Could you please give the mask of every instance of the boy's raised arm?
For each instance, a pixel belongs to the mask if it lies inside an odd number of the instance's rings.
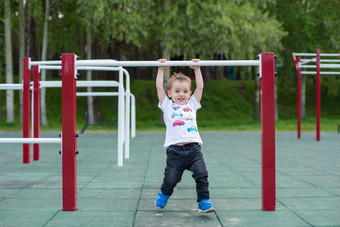
[[[202,97],[204,84],[203,81],[202,72],[201,74],[200,66],[190,66],[190,68],[192,68],[194,70],[196,83],[196,88],[194,92],[194,95],[199,103]],[[193,62],[198,62],[201,60],[199,59],[192,59]]]
[[[165,66],[163,67],[158,67],[158,70],[156,80],[156,86],[158,98],[161,106],[166,96],[165,90],[164,89],[163,82],[164,72],[166,68],[169,68],[169,66]],[[162,63],[166,62],[166,59],[159,59],[158,61]]]

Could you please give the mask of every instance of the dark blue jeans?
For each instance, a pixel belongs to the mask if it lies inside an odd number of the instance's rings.
[[[192,172],[192,176],[195,180],[196,184],[197,198],[197,203],[203,199],[209,199],[209,191],[208,174],[202,152],[201,151],[201,146],[197,143],[191,143],[181,146],[176,146],[172,145],[167,148],[166,152],[167,156],[166,165],[163,182],[161,189],[162,193],[166,195],[172,195],[174,189],[177,184],[181,181],[184,170],[188,170]]]

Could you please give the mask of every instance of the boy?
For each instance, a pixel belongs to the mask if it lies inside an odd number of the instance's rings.
[[[162,186],[155,203],[157,207],[162,208],[166,206],[168,200],[172,194],[175,187],[181,180],[184,170],[189,170],[194,173],[192,175],[196,182],[197,199],[199,212],[207,213],[216,211],[209,198],[208,181],[208,174],[201,150],[202,141],[197,129],[196,116],[196,110],[201,108],[200,102],[203,90],[203,80],[200,68],[199,66],[189,66],[194,70],[196,82],[196,89],[192,97],[191,94],[191,82],[190,78],[180,73],[176,73],[170,78],[169,83],[168,98],[166,95],[163,85],[163,77],[165,69],[170,67],[158,67],[156,82],[157,93],[159,101],[159,107],[164,113],[164,121],[166,125],[166,137],[164,147],[166,149],[167,157],[165,172]],[[167,59],[159,59],[158,62],[165,63]],[[193,59],[192,62],[198,62],[200,59]]]

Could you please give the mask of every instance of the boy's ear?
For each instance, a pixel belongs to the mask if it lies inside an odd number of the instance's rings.
[[[167,90],[168,97],[171,97],[171,90]]]

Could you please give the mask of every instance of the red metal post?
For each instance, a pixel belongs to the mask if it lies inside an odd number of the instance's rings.
[[[75,64],[76,58],[75,54],[62,54],[62,173],[63,195],[63,211],[77,211],[77,173],[76,168],[77,164],[76,153],[77,146],[76,141],[76,93]]]
[[[40,66],[37,65],[33,66],[33,97],[34,101],[33,106],[33,115],[34,123],[33,127],[34,131],[34,138],[39,138],[40,136],[40,85],[39,87],[40,77],[39,67]],[[36,143],[38,144],[33,144],[33,160],[35,161],[39,161],[40,159],[40,144]]]
[[[299,64],[301,60],[300,56],[299,58],[298,56],[297,60],[294,53],[292,53],[293,59],[297,73],[297,138],[300,139],[301,137],[301,69],[299,66]]]
[[[300,139],[301,137],[301,68],[298,67],[297,72],[298,73],[297,82],[298,89],[297,94],[297,132],[297,138]],[[301,59],[299,56],[298,60],[298,64],[299,63]]]
[[[316,52],[316,141],[320,141],[320,120],[321,110],[320,112],[321,106],[321,101],[320,82],[320,49],[317,49]]]
[[[30,110],[31,112],[30,105],[30,76],[31,72],[29,64],[30,59],[26,56],[23,60],[23,138],[29,138],[30,136]],[[23,163],[30,163],[30,144],[23,144]]]
[[[265,211],[274,211],[276,208],[276,190],[275,157],[275,88],[274,84],[275,76],[275,68],[274,53],[262,53],[261,56],[261,118],[262,135],[261,137],[262,147],[262,209]]]

